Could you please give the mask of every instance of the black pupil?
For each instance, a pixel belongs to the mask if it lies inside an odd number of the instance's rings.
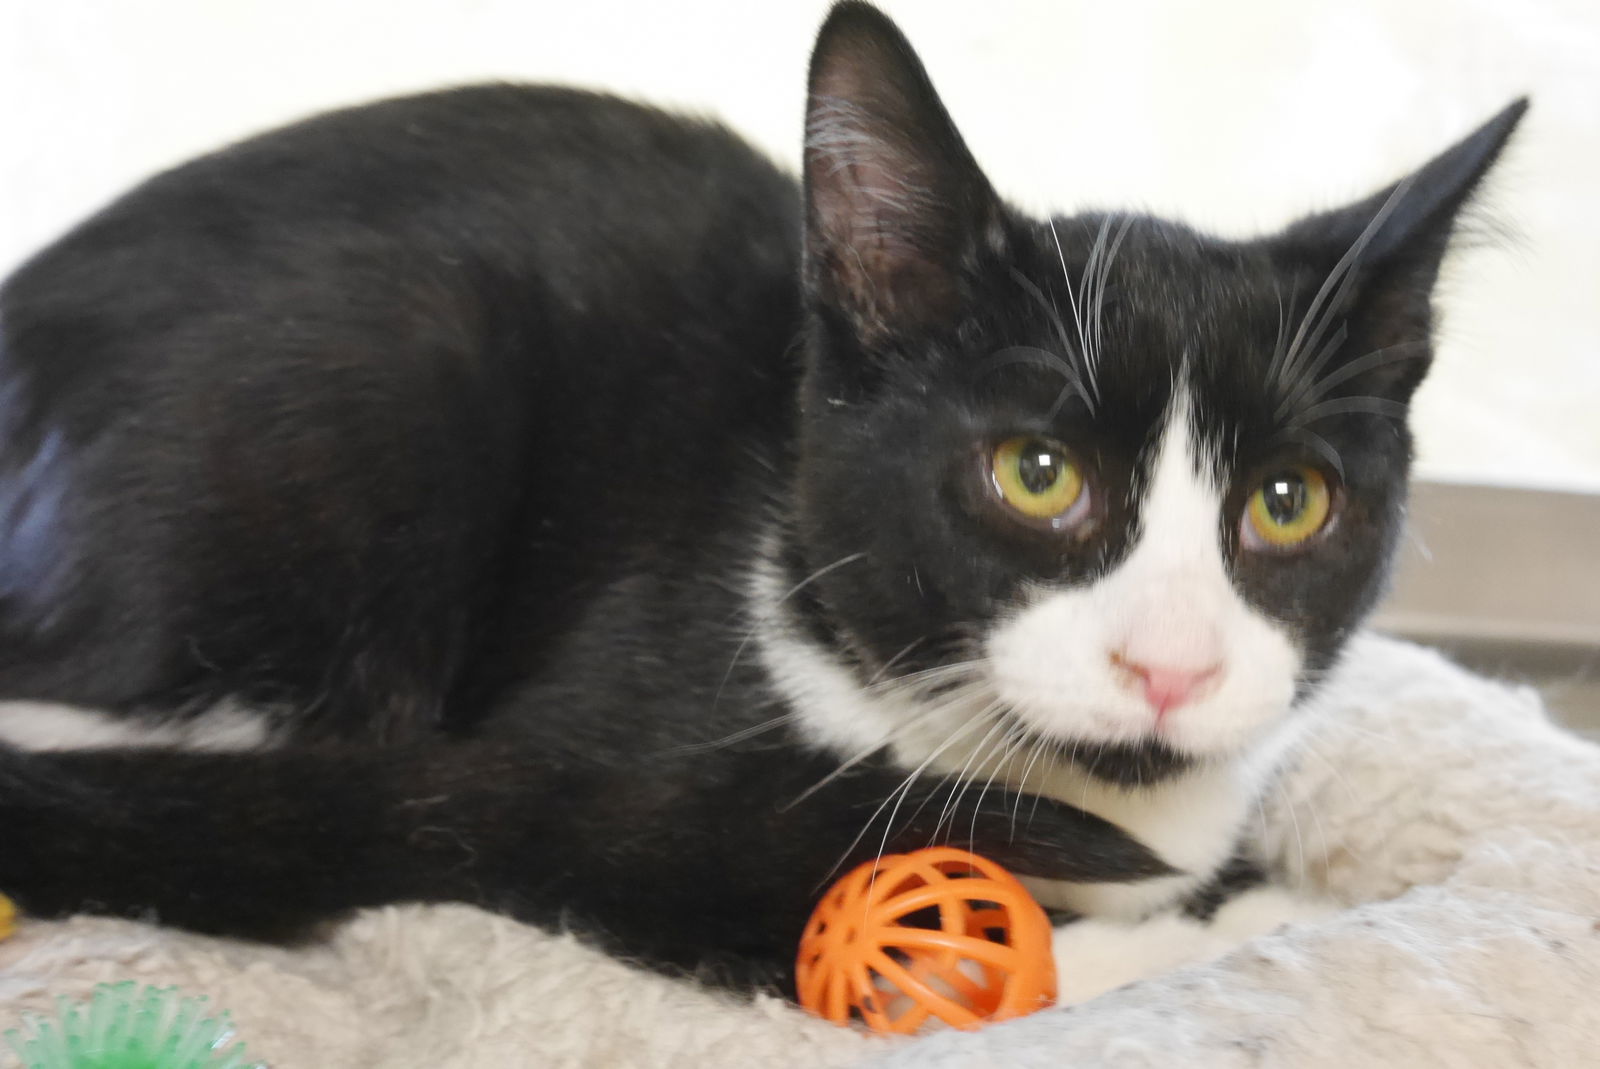
[[[1061,479],[1064,466],[1062,459],[1051,447],[1036,441],[1023,445],[1018,461],[1018,478],[1029,494],[1040,495],[1052,489]]]
[[[1263,498],[1266,511],[1273,521],[1280,525],[1287,525],[1301,516],[1307,507],[1308,490],[1303,476],[1292,473],[1282,473],[1268,478],[1263,485]]]

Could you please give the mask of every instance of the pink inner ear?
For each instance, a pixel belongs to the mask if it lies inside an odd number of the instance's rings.
[[[815,120],[808,150],[812,220],[825,244],[839,251],[842,259],[862,259],[872,255],[886,265],[922,255],[915,237],[919,217],[939,210],[930,190],[917,181],[917,161],[870,136],[848,116],[849,110],[828,109],[819,129]]]
[[[807,146],[813,248],[826,268],[827,295],[848,311],[869,334],[920,326],[927,311],[948,307],[952,284],[949,270],[939,263],[949,259],[948,205],[941,204],[925,178],[927,166],[898,134],[874,135],[866,125],[874,121],[851,101],[824,98],[813,101]]]
[[[998,201],[949,118],[913,50],[890,21],[875,11],[847,5],[837,8],[819,35],[811,69],[805,153],[807,248],[820,296],[845,314],[865,341],[938,325],[957,312],[956,290],[966,254],[1002,212]]]

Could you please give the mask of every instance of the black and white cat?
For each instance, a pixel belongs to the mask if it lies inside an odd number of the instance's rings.
[[[285,938],[361,905],[459,899],[579,933],[635,961],[735,981],[786,982],[800,925],[829,874],[876,854],[950,838],[1023,872],[1054,907],[1120,918],[1214,898],[1233,878],[1258,796],[1296,737],[1296,712],[1380,592],[1406,495],[1407,403],[1430,362],[1430,292],[1456,218],[1524,112],[1520,101],[1396,186],[1258,241],[1226,241],[1133,213],[1030,219],[1004,205],[971,158],[906,41],[875,9],[847,1],[830,14],[813,54],[803,183],[799,185],[722,129],[587,92],[505,86],[459,89],[334,113],[225,149],[149,181],[37,256],[0,290],[0,695],[0,890],[40,915],[94,909],[222,933]]]

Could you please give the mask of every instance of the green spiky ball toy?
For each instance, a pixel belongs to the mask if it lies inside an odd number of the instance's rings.
[[[5,1032],[5,1040],[25,1069],[266,1069],[261,1063],[246,1060],[243,1044],[233,1043],[234,1028],[227,1012],[209,1012],[204,998],[179,997],[175,988],[142,987],[132,981],[97,986],[87,1005],[60,999],[55,1020],[29,1014],[22,1028]]]

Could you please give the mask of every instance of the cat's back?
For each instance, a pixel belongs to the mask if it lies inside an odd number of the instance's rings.
[[[566,88],[496,84],[446,90],[330,112],[222,149],[159,175],[132,190],[26,264],[4,287],[8,321],[63,298],[80,310],[87,296],[129,302],[143,283],[149,294],[183,295],[196,304],[209,296],[236,309],[244,296],[237,281],[270,282],[337,269],[346,290],[375,276],[434,275],[442,284],[502,282],[537,294],[547,288],[577,311],[601,301],[614,322],[621,308],[612,298],[618,285],[672,287],[674,298],[698,300],[741,281],[791,274],[797,257],[798,196],[793,179],[725,128],[605,95]],[[233,272],[230,286],[215,275],[220,267]]]
[[[798,196],[793,180],[725,129],[601,95],[566,89],[494,85],[437,92],[326,114],[226,148],[149,180],[30,260],[0,290],[0,686],[6,693],[114,705],[192,687],[312,695],[323,708],[418,705],[400,717],[426,720],[471,657],[472,635],[490,628],[530,566],[562,582],[532,585],[539,604],[553,604],[630,552],[631,539],[687,518],[686,484],[731,473],[755,439],[783,435],[793,378],[786,352],[797,327]],[[341,699],[337,664],[394,692]]]

